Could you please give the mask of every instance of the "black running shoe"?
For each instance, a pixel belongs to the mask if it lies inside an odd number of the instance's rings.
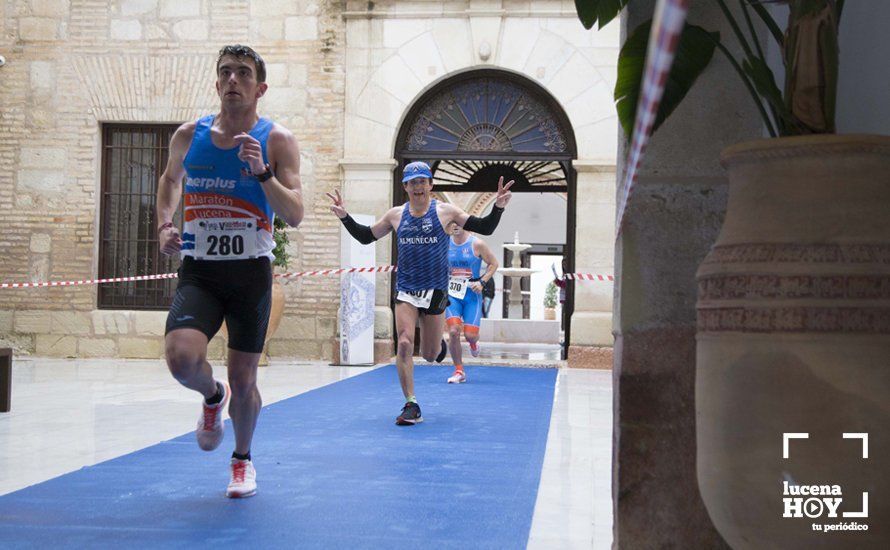
[[[423,422],[419,405],[413,402],[407,402],[402,409],[402,412],[396,420],[396,425],[412,425]]]
[[[441,343],[441,349],[439,354],[436,358],[435,360],[437,363],[441,363],[447,355],[448,351],[447,345],[445,340],[443,339]]]

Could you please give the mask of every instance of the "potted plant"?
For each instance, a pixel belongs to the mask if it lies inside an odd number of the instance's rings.
[[[546,288],[543,301],[544,309],[544,320],[556,320],[557,291],[557,287],[553,282],[549,282]]]
[[[882,433],[890,422],[890,372],[886,363],[890,348],[890,136],[834,135],[838,61],[838,24],[844,8],[844,0],[785,0],[789,21],[783,33],[760,0],[741,0],[733,12],[724,0],[715,0],[743,53],[736,59],[717,33],[686,23],[655,123],[655,130],[670,115],[718,50],[728,59],[755,103],[770,139],[732,145],[720,155],[729,177],[729,198],[725,221],[716,243],[698,270],[696,390],[697,474],[703,501],[719,532],[733,548],[803,548],[826,544],[826,534],[811,529],[812,520],[783,517],[783,481],[793,486],[829,483],[843,488],[845,512],[861,512],[861,493],[890,494],[890,473],[861,458],[855,443],[843,439],[843,433]],[[649,22],[631,30],[619,56],[616,96],[619,120],[627,133],[632,128],[640,91]],[[628,0],[575,1],[584,26],[604,25],[618,14]],[[762,38],[778,43],[786,73],[781,90],[763,52]],[[806,433],[812,444],[798,442],[787,459],[782,454],[784,432]],[[869,517],[890,516],[890,501],[869,502]],[[888,456],[890,440],[871,438],[869,454]],[[857,532],[856,545],[876,545],[879,534],[874,529]]]

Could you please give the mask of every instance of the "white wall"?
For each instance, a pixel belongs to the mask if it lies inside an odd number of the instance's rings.
[[[840,46],[840,58],[837,121],[838,133],[869,133],[890,134],[890,43],[887,39],[887,27],[890,22],[890,1],[865,1],[846,1],[842,15],[839,40]]]

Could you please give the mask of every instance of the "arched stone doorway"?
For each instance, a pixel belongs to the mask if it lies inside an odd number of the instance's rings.
[[[420,97],[409,110],[399,129],[394,154],[396,165],[393,171],[393,206],[407,201],[400,179],[402,167],[413,161],[422,160],[430,164],[434,177],[434,192],[438,197],[449,201],[449,193],[467,192],[476,194],[464,207],[472,214],[479,215],[491,204],[499,176],[515,180],[513,193],[556,193],[567,199],[565,249],[566,271],[574,271],[575,264],[576,173],[571,161],[578,157],[575,137],[567,115],[553,97],[537,83],[518,74],[496,69],[484,69],[466,72],[439,82]],[[563,359],[571,339],[571,319],[574,308],[574,288],[570,283],[562,313],[565,336]],[[397,251],[393,240],[392,256],[395,263]]]

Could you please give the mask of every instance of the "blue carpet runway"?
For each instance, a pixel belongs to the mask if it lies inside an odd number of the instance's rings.
[[[469,383],[457,386],[444,384],[451,367],[416,367],[415,385],[425,421],[417,426],[401,427],[393,424],[402,404],[395,366],[390,365],[272,404],[262,410],[252,450],[258,481],[258,495],[241,501],[224,498],[228,477],[228,458],[234,444],[230,424],[226,423],[226,438],[219,449],[209,454],[198,450],[193,433],[0,497],[0,543],[4,549],[26,547],[194,547],[199,544],[252,549],[297,548],[525,548],[528,539],[550,422],[556,370],[494,367],[469,367]]]

